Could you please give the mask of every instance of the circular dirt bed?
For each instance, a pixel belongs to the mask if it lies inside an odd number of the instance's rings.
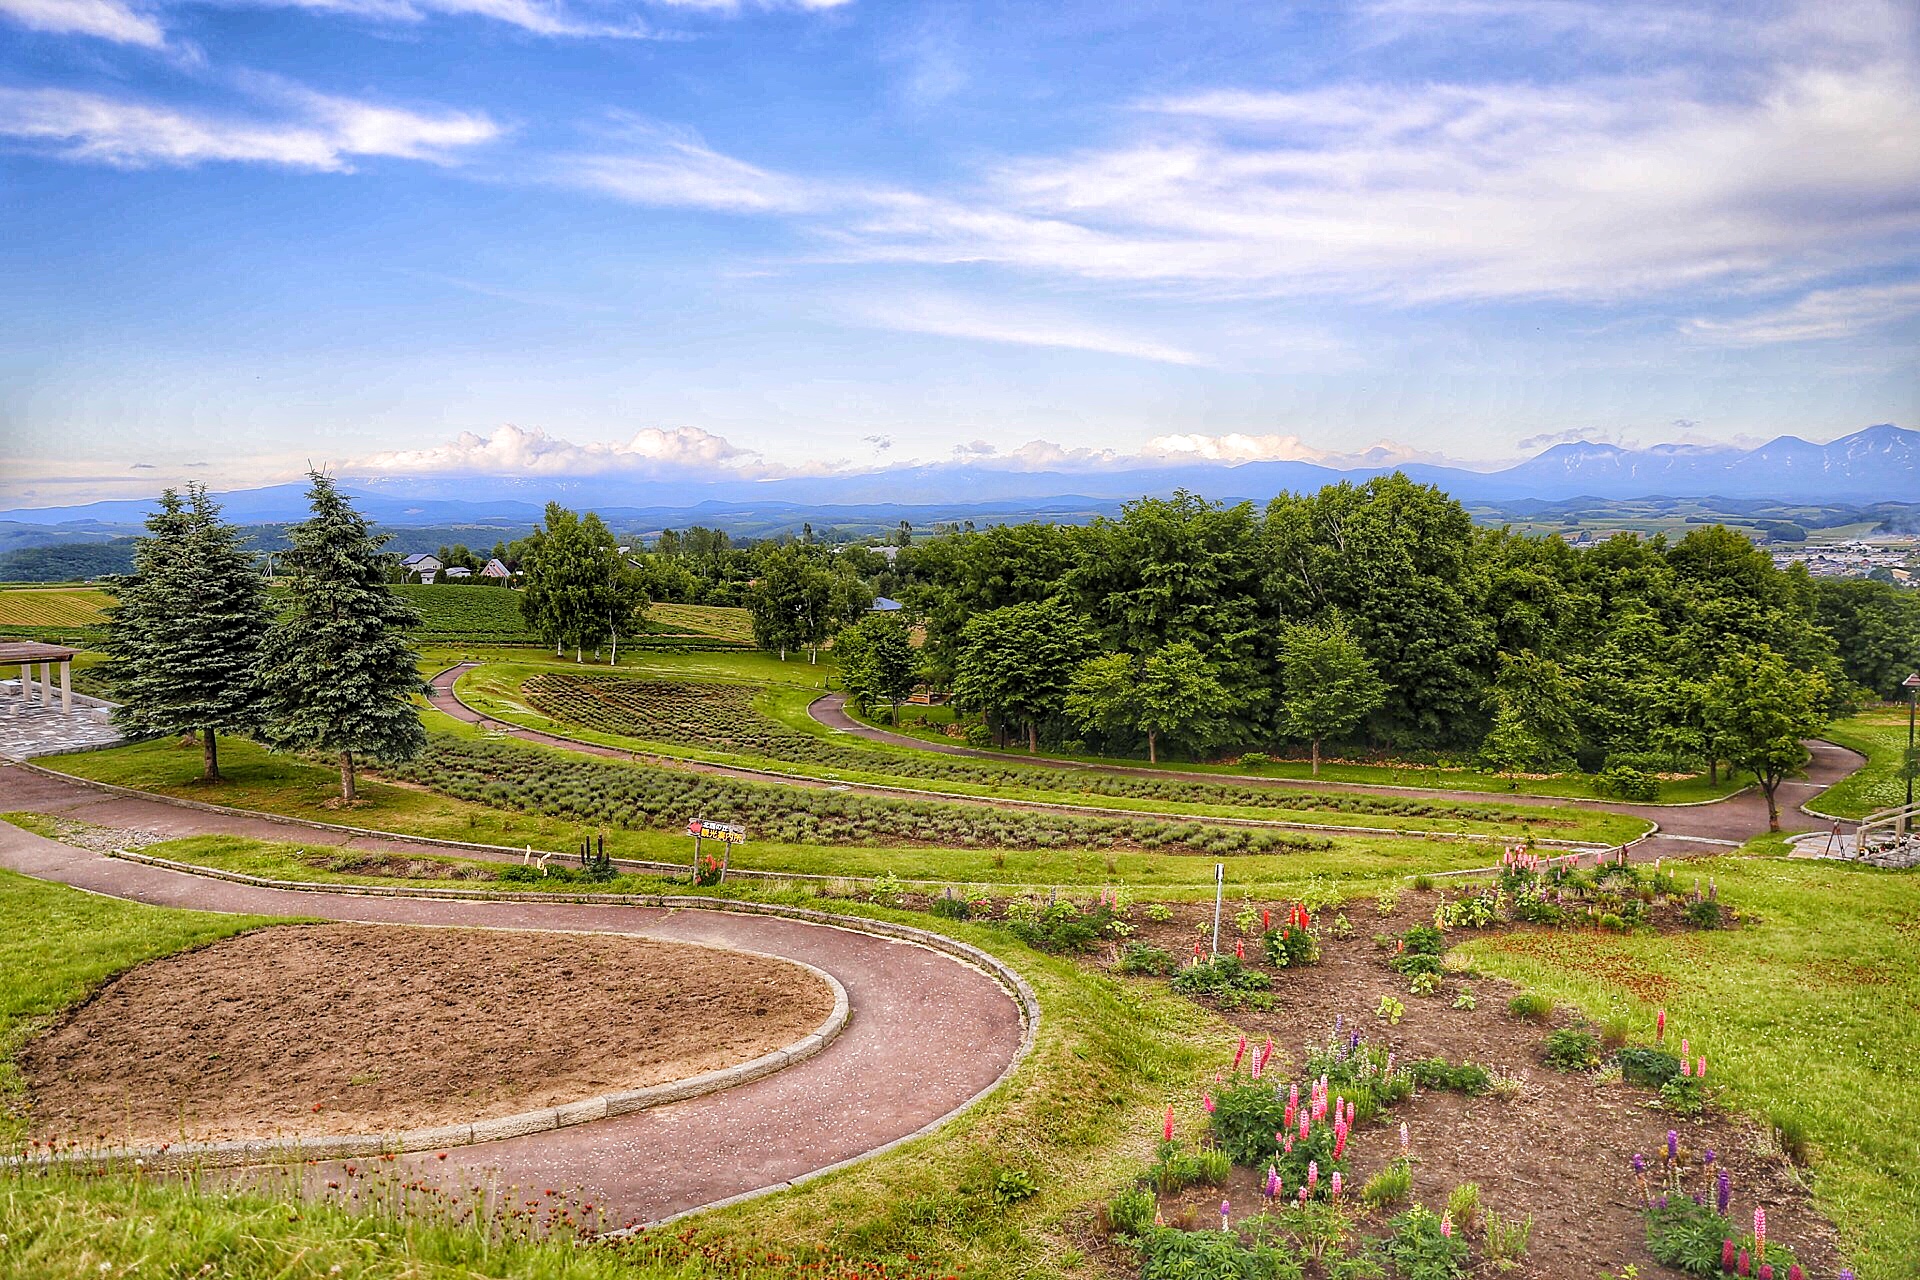
[[[832,1012],[833,994],[825,981],[799,966],[767,957],[619,936],[328,925],[273,927],[139,966],[109,983],[64,1023],[26,1046],[17,1058],[31,1097],[33,1129],[40,1136],[123,1144],[267,1136],[386,1132],[504,1115],[686,1077],[753,1058],[806,1036]]]

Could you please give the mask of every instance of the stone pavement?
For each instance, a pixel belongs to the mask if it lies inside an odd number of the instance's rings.
[[[124,740],[105,715],[113,704],[75,693],[73,714],[62,714],[57,700],[50,706],[35,702],[24,703],[17,697],[0,697],[0,758],[18,760],[36,756],[112,746]]]

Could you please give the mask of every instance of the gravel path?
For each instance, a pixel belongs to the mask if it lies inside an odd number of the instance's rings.
[[[219,881],[105,857],[0,823],[0,866],[116,897],[174,907],[293,916],[376,924],[594,931],[717,945],[808,962],[834,975],[847,989],[854,1016],[846,1032],[820,1055],[771,1076],[724,1092],[609,1120],[437,1153],[400,1157],[388,1170],[459,1191],[476,1183],[560,1190],[597,1206],[610,1224],[653,1221],[739,1194],[779,1184],[883,1146],[944,1117],[993,1084],[1018,1053],[1024,1032],[1018,1004],[995,980],[959,961],[919,946],[801,921],[700,910],[512,902],[463,902],[275,890]],[[285,839],[286,828],[264,821],[198,813],[151,801],[104,796],[81,785],[0,767],[0,786],[11,806],[87,815],[88,821],[142,831],[218,831]],[[331,1170],[319,1164],[307,1174],[315,1187]]]

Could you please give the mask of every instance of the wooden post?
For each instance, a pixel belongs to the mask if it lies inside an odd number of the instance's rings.
[[[717,883],[724,884],[725,879],[730,862],[730,854],[733,841],[728,840],[723,843],[723,855],[719,878]]]
[[[693,869],[692,882],[697,888],[699,879],[701,850],[701,836],[696,831],[695,838],[695,848],[693,860]]]

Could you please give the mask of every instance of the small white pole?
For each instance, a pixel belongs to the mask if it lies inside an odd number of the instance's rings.
[[[1217,957],[1219,953],[1219,942],[1220,924],[1224,887],[1224,864],[1216,863],[1216,907],[1214,916],[1212,950],[1213,956]]]

